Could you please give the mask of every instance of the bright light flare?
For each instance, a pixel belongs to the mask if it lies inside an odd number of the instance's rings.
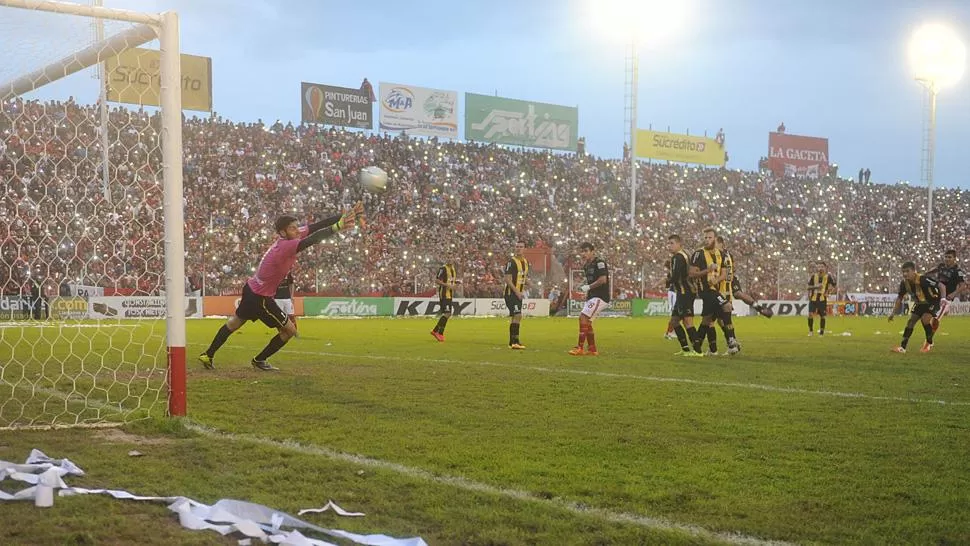
[[[688,1],[640,0],[588,0],[586,4],[588,21],[598,35],[614,39],[623,43],[634,41],[640,44],[649,45],[660,43],[682,31],[687,21]]]
[[[916,80],[932,82],[936,87],[944,87],[951,86],[958,82],[965,71],[967,60],[965,47],[957,34],[951,29],[941,24],[932,23],[923,25],[914,34],[910,41],[909,48],[909,58]]]

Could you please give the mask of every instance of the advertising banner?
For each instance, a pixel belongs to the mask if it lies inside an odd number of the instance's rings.
[[[32,315],[31,297],[17,295],[15,296],[0,296],[0,319],[9,320],[29,319]]]
[[[633,304],[633,300],[613,300],[606,309],[599,312],[599,317],[631,316]],[[586,304],[586,300],[569,300],[569,309],[572,314],[579,314]]]
[[[303,310],[305,316],[389,316],[393,314],[395,300],[391,298],[353,297],[342,298],[320,297],[303,297]]]
[[[438,136],[452,138],[458,138],[458,103],[456,91],[449,91],[399,84],[380,82],[380,98],[379,128],[383,131],[405,131],[411,135]]]
[[[96,296],[88,299],[88,316],[95,319],[112,318],[147,318],[151,319],[166,318],[166,299],[162,296]],[[186,307],[184,312],[187,318],[202,318],[202,297],[185,297],[185,303]]]
[[[239,303],[241,296],[206,296],[202,298],[203,300],[203,311],[205,316],[222,316],[227,317],[233,315]]]
[[[637,130],[636,157],[671,161],[675,162],[719,166],[725,166],[725,153],[723,147],[714,139],[702,136],[695,136],[646,130]]]
[[[56,320],[79,320],[87,318],[88,312],[88,303],[86,299],[81,297],[56,297],[51,299],[49,304],[50,318]]]
[[[432,316],[441,312],[440,306],[438,298],[424,298],[417,297],[413,298],[394,298],[394,315],[399,316]],[[462,315],[475,315],[476,300],[472,299],[457,298],[453,300],[452,314],[457,316]]]
[[[781,176],[813,179],[828,174],[829,160],[828,139],[795,135],[785,133],[771,132],[769,136],[769,145],[768,166],[775,176]]]
[[[509,145],[576,151],[578,131],[578,108],[469,93],[465,93],[465,139],[469,140]]]
[[[160,106],[160,51],[133,47],[106,61],[108,78],[107,89],[107,101],[153,106]],[[181,72],[182,108],[187,110],[212,112],[212,95],[211,58],[200,56],[181,54]]]
[[[367,89],[356,89],[301,82],[301,120],[305,123],[316,123],[364,129],[372,129],[373,125],[372,115],[373,111],[370,94]]]
[[[478,316],[508,316],[508,311],[504,299],[500,298],[479,298],[475,300],[474,314]],[[550,304],[549,300],[545,299],[527,299],[523,301],[522,315],[527,316],[549,316]]]

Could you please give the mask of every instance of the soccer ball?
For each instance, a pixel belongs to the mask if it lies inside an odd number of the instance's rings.
[[[373,193],[381,193],[386,189],[388,178],[387,173],[379,167],[373,166],[369,166],[360,170],[359,175],[359,182],[361,187],[366,191]]]

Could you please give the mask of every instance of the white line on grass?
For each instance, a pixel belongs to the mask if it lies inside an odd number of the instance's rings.
[[[769,392],[806,395],[893,402],[915,403],[965,407],[970,406],[970,402],[874,395],[859,393],[819,390],[814,390],[749,383],[710,381],[686,378],[651,376],[598,371],[527,366],[489,361],[442,359],[380,355],[366,355],[305,351],[286,351],[290,353],[306,355],[379,360],[390,360],[432,363],[475,365],[517,369],[556,374],[567,374],[639,380],[666,383],[676,383],[716,387],[721,387],[757,390]]]
[[[766,546],[771,545],[784,546],[792,543],[768,540],[733,532],[716,532],[696,525],[677,523],[665,519],[609,510],[559,498],[548,499],[527,491],[503,488],[455,476],[446,476],[401,464],[333,450],[326,447],[303,444],[293,441],[279,441],[257,436],[224,432],[185,419],[186,427],[208,437],[253,443],[310,455],[321,456],[333,460],[395,472],[418,480],[453,486],[464,490],[504,497],[519,501],[526,501],[567,511],[574,514],[591,517],[614,523],[628,524],[659,531],[680,532],[696,537],[730,544]]]

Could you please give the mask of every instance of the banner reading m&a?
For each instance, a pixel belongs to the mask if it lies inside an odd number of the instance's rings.
[[[408,85],[380,82],[380,109],[379,126],[381,131],[405,131],[411,135],[440,136],[452,138],[458,138],[458,107],[457,92]]]
[[[675,162],[719,166],[723,166],[725,162],[725,151],[716,140],[702,136],[695,136],[646,130],[637,130],[636,157],[671,161]]]

